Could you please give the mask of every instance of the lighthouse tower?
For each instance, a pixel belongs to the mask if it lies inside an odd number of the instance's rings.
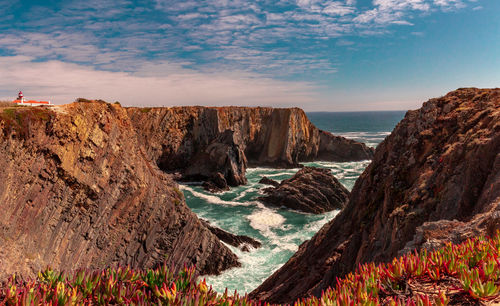
[[[26,100],[22,92],[23,91],[19,91],[17,99],[12,102],[18,104],[16,105],[31,106],[52,106],[52,103],[49,101],[40,101],[30,100]]]
[[[17,100],[20,101],[21,105],[22,104],[26,101],[25,100],[24,96],[21,90],[18,94]]]

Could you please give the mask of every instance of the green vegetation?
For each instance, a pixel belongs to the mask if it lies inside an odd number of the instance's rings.
[[[41,107],[25,107],[15,106],[0,110],[0,121],[2,121],[5,129],[10,132],[14,130],[21,136],[27,136],[31,126],[39,122],[46,122],[50,121],[54,113],[49,109]]]
[[[0,101],[0,107],[12,107],[17,106],[11,101]]]
[[[498,302],[500,289],[500,234],[491,239],[481,238],[470,239],[459,245],[448,245],[441,249],[430,252],[424,251],[394,259],[391,263],[376,265],[372,263],[361,265],[356,271],[337,281],[318,298],[312,297],[296,301],[294,305],[437,305],[458,304],[477,304],[481,302]],[[193,267],[184,269],[175,275],[164,265],[154,270],[138,271],[123,267],[111,268],[102,271],[92,272],[85,270],[78,270],[70,276],[47,269],[39,274],[35,280],[21,281],[12,276],[0,290],[0,305],[29,305],[50,304],[54,305],[81,304],[123,304],[196,305],[260,305],[264,304],[238,295],[218,294],[206,285],[205,281],[197,281]]]
[[[140,108],[140,110],[142,113],[146,113],[150,112],[152,108],[148,107],[143,107],[145,108]]]
[[[93,101],[85,98],[78,98],[74,101],[76,102],[83,103],[88,103]]]

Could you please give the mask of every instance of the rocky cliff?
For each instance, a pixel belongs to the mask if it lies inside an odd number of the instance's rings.
[[[380,262],[387,261],[401,253],[420,247],[433,248],[447,241],[458,242],[480,233],[491,234],[500,227],[500,89],[460,89],[440,98],[428,100],[419,110],[409,111],[387,139],[377,147],[373,161],[356,182],[346,207],[337,217],[326,225],[309,241],[303,244],[291,259],[252,293],[252,297],[274,302],[289,302],[309,294],[319,295],[324,288],[335,283],[335,277],[343,275],[353,270],[358,263],[370,261]]]
[[[312,160],[347,161],[369,159],[373,158],[373,150],[362,144],[318,130],[308,119],[304,112],[297,108],[286,109],[233,107],[210,108],[204,107],[175,107],[171,108],[131,108],[127,110],[143,142],[147,144],[147,156],[158,164],[161,169],[171,172],[180,172],[185,180],[205,180],[215,173],[220,172],[231,187],[246,183],[245,172],[247,164],[263,166],[284,167],[296,167],[299,162]]]
[[[101,268],[119,264],[135,267],[150,267],[167,260],[181,267],[183,263],[196,264],[199,273],[210,274],[238,265],[236,256],[211,233],[185,205],[184,199],[175,182],[152,162],[137,136],[135,127],[126,110],[117,105],[94,103],[76,103],[51,109],[25,107],[0,109],[0,233],[0,280],[14,272],[29,276],[48,265],[61,270],[70,270],[80,267]]]

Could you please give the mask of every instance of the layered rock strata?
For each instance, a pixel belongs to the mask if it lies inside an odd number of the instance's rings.
[[[262,244],[258,241],[248,236],[242,235],[236,235],[228,232],[220,228],[213,226],[206,220],[201,220],[202,223],[214,234],[222,241],[232,246],[240,248],[242,251],[249,252],[251,247],[255,249],[261,247]]]
[[[362,144],[318,130],[308,119],[303,111],[297,108],[285,109],[264,108],[228,107],[215,108],[209,107],[173,107],[171,108],[131,108],[127,110],[135,127],[147,149],[147,156],[158,164],[160,168],[168,172],[179,172],[185,180],[211,180],[216,172],[221,173],[229,186],[236,186],[246,183],[245,172],[247,165],[281,167],[296,167],[302,161],[320,160],[335,161],[349,161],[371,159],[374,150]]]
[[[312,167],[305,167],[300,170],[291,178],[283,181],[275,187],[271,187],[264,189],[266,195],[258,198],[265,204],[279,207],[281,206],[300,211],[317,214],[343,208],[349,196],[349,192],[333,175],[331,171],[332,170]]]
[[[117,105],[102,103],[76,103],[49,109],[26,107],[0,109],[0,217],[0,280],[13,273],[30,276],[47,266],[60,270],[71,270],[82,267],[99,269],[119,264],[143,268],[152,267],[167,260],[178,267],[194,264],[201,274],[213,274],[238,265],[237,257],[189,210],[175,182],[152,162],[137,136],[135,127],[126,110]]]
[[[265,176],[260,179],[262,180],[259,180],[259,183],[265,185],[270,185],[274,187],[278,187],[280,184],[280,183],[276,181]]]
[[[389,137],[377,147],[373,161],[356,182],[346,207],[337,217],[327,224],[309,241],[301,245],[297,253],[282,267],[252,293],[250,297],[274,302],[289,302],[308,295],[319,295],[323,289],[335,284],[335,278],[352,271],[360,263],[371,261],[379,262],[388,261],[399,254],[421,247],[433,248],[449,241],[457,243],[468,237],[480,234],[491,234],[500,227],[500,89],[481,89],[467,88],[452,92],[443,97],[429,100],[418,110],[408,112]]]

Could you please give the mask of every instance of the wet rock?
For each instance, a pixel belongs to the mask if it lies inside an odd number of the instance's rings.
[[[225,191],[229,190],[229,187],[223,175],[219,172],[216,173],[216,174],[212,176],[209,180],[205,181],[202,185],[205,190],[213,193]]]
[[[269,185],[276,187],[279,186],[279,182],[276,181],[264,176],[264,178],[263,176],[259,182],[260,184]]]
[[[335,279],[352,271],[362,262],[388,262],[398,255],[416,248],[436,248],[448,241],[458,243],[469,237],[481,234],[490,235],[500,228],[500,89],[486,89],[464,88],[450,93],[443,97],[429,100],[419,110],[407,112],[406,116],[377,148],[372,162],[357,181],[350,195],[347,206],[309,241],[301,245],[297,253],[281,268],[250,294],[252,298],[274,302],[291,302],[300,297],[311,295],[319,296],[323,290],[335,283]]]
[[[204,225],[214,234],[221,240],[228,244],[233,246],[238,247],[243,251],[248,252],[250,251],[249,247],[256,248],[261,247],[261,243],[258,241],[248,236],[242,235],[235,235],[219,228],[214,226],[210,225],[208,221],[204,220],[201,220]]]
[[[329,169],[325,169],[312,167],[304,167],[295,174],[292,178],[282,181],[277,187],[264,189],[266,195],[258,198],[267,205],[281,206],[309,213],[319,214],[336,209],[343,208],[348,198],[349,192],[333,175]]]

